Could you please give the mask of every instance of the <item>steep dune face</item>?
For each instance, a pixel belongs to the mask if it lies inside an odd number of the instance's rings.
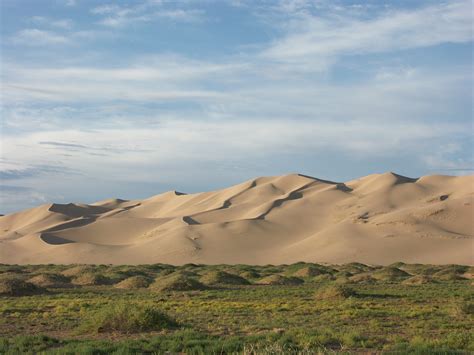
[[[126,264],[151,263],[244,263],[248,264],[287,263],[302,261],[341,263],[356,261],[366,263],[387,264],[397,261],[441,264],[446,263],[473,264],[474,207],[474,176],[429,176],[413,179],[390,173],[372,175],[344,183],[336,183],[296,174],[282,176],[258,178],[223,190],[194,194],[185,194],[173,191],[139,201],[113,199],[90,204],[57,204],[47,205],[0,217],[0,263],[103,263]]]

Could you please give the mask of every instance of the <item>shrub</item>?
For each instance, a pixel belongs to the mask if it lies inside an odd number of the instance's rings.
[[[372,277],[378,280],[385,281],[399,281],[404,279],[410,277],[410,274],[402,270],[395,267],[384,267],[372,273]]]
[[[430,276],[424,275],[416,275],[414,276],[409,278],[403,281],[402,283],[406,285],[419,285],[433,283],[437,282],[433,280]]]
[[[72,283],[76,285],[87,286],[101,285],[105,285],[110,283],[110,280],[102,275],[90,272],[88,272],[78,276],[72,280]]]
[[[335,279],[331,274],[324,274],[322,275],[315,276],[312,280],[314,282],[326,282],[331,281]]]
[[[69,286],[69,279],[63,275],[51,273],[43,273],[45,274],[40,274],[33,277],[27,280],[28,282],[40,287],[51,288],[60,288]]]
[[[304,283],[304,281],[299,278],[295,277],[286,277],[281,275],[275,274],[277,275],[271,275],[266,277],[262,279],[257,282],[258,284],[269,285],[298,285]]]
[[[10,278],[0,279],[0,295],[13,296],[21,296],[32,295],[46,292],[46,290],[31,283],[24,281],[20,279]]]
[[[150,331],[166,329],[176,327],[177,323],[167,315],[155,307],[124,303],[119,303],[110,305],[104,307],[87,318],[81,327],[81,330],[89,331],[93,331],[97,333],[114,332],[133,333]]]
[[[255,279],[261,277],[261,276],[258,272],[251,270],[247,271],[245,271],[241,273],[240,272],[240,276],[246,279]]]
[[[461,314],[470,315],[474,315],[474,302],[468,301],[464,301],[458,306]]]
[[[90,266],[84,265],[80,265],[69,268],[61,272],[61,274],[67,277],[75,277],[88,272],[92,272],[93,270],[94,269]]]
[[[200,280],[203,284],[210,285],[228,284],[233,285],[248,285],[249,281],[242,277],[237,275],[232,274],[222,271],[211,271],[201,276]]]
[[[329,272],[324,269],[315,267],[316,266],[308,266],[300,269],[294,272],[292,275],[296,277],[312,277],[324,274],[328,274]]]
[[[361,283],[370,284],[375,282],[375,279],[368,273],[359,273],[361,274],[357,274],[349,278],[349,281],[353,283]]]
[[[433,278],[442,281],[452,281],[463,280],[466,279],[460,275],[464,272],[453,267],[447,267],[437,272],[432,275]]]
[[[355,290],[347,286],[343,285],[331,285],[329,286],[321,289],[316,292],[316,298],[319,299],[344,299],[357,296],[357,294]]]
[[[147,278],[143,276],[132,276],[114,285],[115,288],[124,289],[132,289],[147,288],[150,284],[150,280]]]
[[[157,278],[150,286],[151,289],[159,291],[176,291],[199,290],[206,289],[206,286],[192,277],[178,273],[175,273],[167,276]]]

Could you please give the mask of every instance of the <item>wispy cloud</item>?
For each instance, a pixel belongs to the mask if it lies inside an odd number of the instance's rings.
[[[284,37],[276,39],[272,45],[263,52],[263,56],[270,59],[283,61],[304,63],[326,61],[335,56],[352,54],[373,53],[425,47],[449,42],[458,43],[472,40],[472,2],[463,0],[449,3],[442,3],[410,11],[396,10],[385,12],[372,19],[366,19],[339,12],[327,14],[323,16],[314,15],[306,11],[301,11],[302,6],[297,6],[293,3],[288,4],[292,10],[298,9],[298,17],[293,19],[287,24],[288,32]]]
[[[64,35],[58,34],[52,31],[48,31],[35,28],[31,28],[22,30],[15,34],[11,39],[12,42],[16,44],[21,44],[31,46],[56,45],[65,44],[70,42],[68,38]]]
[[[129,24],[154,21],[160,19],[164,19],[179,22],[193,22],[202,20],[204,14],[203,10],[183,8],[166,8],[161,1],[147,1],[129,6],[121,6],[113,4],[102,5],[91,9],[91,13],[102,17],[99,21],[100,24],[112,27],[119,27]]]
[[[43,26],[53,27],[63,29],[70,29],[73,27],[74,23],[71,19],[54,19],[42,16],[33,16],[31,19],[32,22]]]

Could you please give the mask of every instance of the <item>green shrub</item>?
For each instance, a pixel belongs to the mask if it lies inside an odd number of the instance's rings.
[[[316,295],[315,295],[317,299],[345,299],[351,297],[357,296],[357,292],[353,289],[345,285],[330,285],[328,286],[317,290]]]
[[[159,291],[180,291],[197,290],[201,290],[206,289],[206,286],[192,277],[178,273],[174,273],[169,275],[162,277],[157,278],[150,286],[151,289]]]
[[[129,333],[133,333],[150,331],[166,329],[176,327],[177,323],[166,314],[154,307],[150,306],[124,303],[125,302],[105,306],[98,311],[90,315],[80,328],[81,330],[92,331],[98,333],[116,332]]]
[[[26,282],[20,279],[10,278],[0,279],[0,295],[11,296],[22,296],[33,295],[43,293],[47,291],[43,288],[28,282]]]
[[[147,277],[141,276],[132,276],[114,285],[115,288],[124,289],[133,289],[146,288],[150,285],[150,281]]]
[[[26,281],[40,287],[51,288],[60,288],[70,286],[68,278],[60,274],[48,273],[42,273],[31,278]]]
[[[200,280],[203,284],[210,285],[247,285],[250,283],[246,279],[240,276],[232,274],[222,271],[211,271],[201,276]]]
[[[286,277],[281,275],[275,274],[276,275],[271,275],[266,277],[262,279],[257,282],[258,284],[267,285],[298,285],[304,283],[304,281],[299,278],[295,277]]]
[[[378,280],[383,281],[399,281],[404,279],[410,277],[410,274],[402,270],[395,267],[384,267],[372,273],[372,277]]]
[[[103,275],[91,272],[87,272],[85,273],[80,275],[76,277],[72,280],[72,283],[76,285],[86,286],[105,285],[109,284],[110,280],[104,276]]]

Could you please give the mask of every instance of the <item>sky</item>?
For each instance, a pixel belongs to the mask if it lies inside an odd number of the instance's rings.
[[[300,173],[334,181],[345,181],[370,174],[391,171],[411,177],[433,174],[472,174],[473,168],[473,5],[472,1],[248,0],[127,0],[0,0],[1,28],[0,214],[52,202],[92,202],[108,198],[144,198],[170,190],[193,192],[215,190],[259,176]]]

